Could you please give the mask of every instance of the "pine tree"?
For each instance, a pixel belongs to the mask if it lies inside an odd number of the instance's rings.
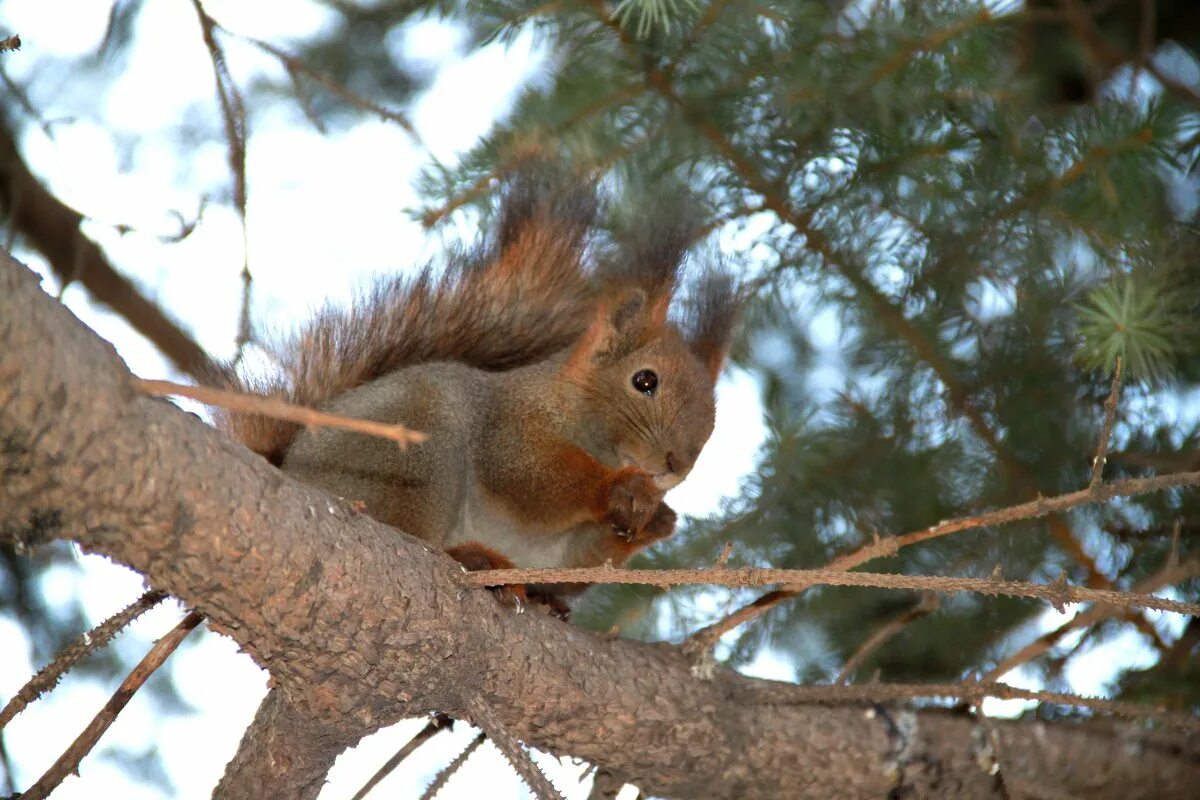
[[[1105,481],[1197,468],[1200,419],[1194,409],[1200,377],[1194,350],[1200,289],[1196,260],[1200,149],[1200,9],[1187,2],[982,2],[978,0],[768,0],[565,0],[555,3],[483,0],[474,3],[334,5],[322,34],[284,47],[210,27],[214,64],[230,46],[255,51],[283,67],[240,89],[224,77],[224,119],[211,113],[193,134],[230,145],[233,187],[244,181],[244,117],[287,108],[329,131],[371,116],[395,120],[426,77],[389,57],[385,35],[424,12],[463,24],[469,48],[534,31],[546,55],[542,76],[523,90],[510,115],[459,162],[432,165],[421,175],[419,219],[434,231],[487,209],[498,181],[529,158],[556,158],[601,179],[614,198],[612,225],[667,195],[690,194],[704,215],[695,261],[720,259],[753,292],[735,362],[760,384],[769,433],[756,472],[721,516],[687,522],[679,534],[634,562],[648,568],[707,566],[732,541],[728,565],[816,569],[877,539],[1090,485],[1098,451]],[[774,601],[723,639],[717,655],[742,666],[768,650],[791,662],[800,681],[955,681],[1015,665],[1045,604],[1019,599],[818,586]],[[872,562],[866,569],[911,575],[985,577],[1141,591],[1170,590],[1177,599],[1200,603],[1200,507],[1195,492],[1180,488],[934,539]],[[1074,640],[1066,626],[1026,661],[1046,687],[1070,689],[1065,668],[1134,630],[1153,663],[1118,674],[1112,696],[1196,712],[1198,625],[1104,606]],[[589,590],[575,622],[629,636],[682,640],[767,590],[604,586]],[[33,630],[70,630],[71,624],[44,625],[28,592],[37,571],[5,549],[0,610],[16,609]],[[117,2],[105,48],[91,63],[101,77],[118,71],[141,4]],[[20,203],[6,183],[0,190],[13,221]],[[235,188],[221,202],[245,209]],[[41,245],[14,223],[29,247]]]

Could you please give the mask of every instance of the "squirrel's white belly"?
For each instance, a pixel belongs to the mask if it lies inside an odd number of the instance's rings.
[[[573,563],[572,555],[580,543],[571,529],[560,533],[533,532],[527,529],[497,506],[472,492],[466,502],[458,525],[448,533],[443,547],[448,548],[471,542],[478,542],[500,553],[522,568],[554,568]]]

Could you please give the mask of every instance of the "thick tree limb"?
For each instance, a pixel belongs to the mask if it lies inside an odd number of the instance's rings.
[[[471,720],[471,701],[482,698],[510,734],[542,750],[589,759],[656,795],[691,798],[866,797],[999,797],[1001,789],[983,766],[989,739],[973,717],[931,709],[918,712],[746,701],[764,683],[718,669],[701,678],[679,648],[602,638],[541,614],[511,614],[484,591],[462,589],[457,565],[421,542],[359,514],[348,504],[297,483],[172,405],[142,396],[114,352],[40,290],[30,272],[0,255],[0,541],[33,543],[64,537],[130,566],[204,615],[271,673],[275,688],[244,740],[238,764],[273,764],[258,785],[222,783],[221,796],[310,797],[340,750],[384,725],[434,709]],[[1166,737],[1132,724],[1098,720],[1082,724],[995,723],[1004,751],[1004,774],[1054,793],[1103,798],[1185,796],[1200,783],[1200,745],[1181,736]]]

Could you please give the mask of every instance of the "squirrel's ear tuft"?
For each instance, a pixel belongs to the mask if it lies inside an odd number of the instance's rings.
[[[645,292],[638,288],[628,288],[603,298],[597,305],[588,328],[578,341],[567,361],[567,365],[576,369],[584,369],[618,360],[638,348],[648,327],[646,315],[648,298]]]
[[[595,183],[575,175],[565,166],[542,161],[532,161],[521,166],[517,173],[507,181],[502,191],[494,229],[477,261],[500,279],[524,273],[551,276],[581,271],[589,235],[596,221],[599,204]]]
[[[598,210],[598,200],[595,183],[572,172],[566,165],[543,161],[531,161],[522,165],[514,175],[508,179],[501,195],[497,233],[497,244],[502,249],[513,245],[531,227],[537,228],[552,222],[569,239],[580,241],[595,223]]]
[[[676,192],[658,191],[645,195],[639,203],[623,210],[614,222],[614,235],[618,255],[608,270],[615,281],[641,286],[647,297],[647,322],[655,327],[665,324],[687,252],[703,230],[702,217],[698,203],[682,187]]]
[[[744,290],[739,289],[731,275],[716,269],[709,269],[700,278],[688,299],[685,318],[682,325],[686,339],[693,352],[704,365],[715,382],[727,358],[737,323],[746,298]]]

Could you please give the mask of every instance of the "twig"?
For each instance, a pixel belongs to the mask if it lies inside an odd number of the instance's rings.
[[[751,568],[633,570],[602,566],[592,568],[491,570],[463,573],[461,579],[467,586],[478,587],[532,583],[611,583],[665,586],[700,584],[742,587],[774,584],[811,586],[820,585],[868,587],[904,590],[925,590],[945,593],[966,592],[1044,599],[1061,611],[1069,603],[1094,602],[1123,607],[1144,608],[1200,617],[1200,603],[1189,603],[1143,594],[1068,585],[1063,578],[1049,584],[949,576],[916,576],[888,573],[851,572],[833,569],[814,570]]]
[[[1090,488],[1094,489],[1101,484],[1103,469],[1105,465],[1112,431],[1115,424],[1116,412],[1121,388],[1122,370],[1122,359],[1118,356],[1115,360],[1113,379],[1110,392],[1104,404],[1105,415],[1097,448],[1096,454],[1093,460]]]
[[[936,594],[924,593],[916,605],[883,624],[869,637],[865,640],[846,662],[834,680],[838,684],[846,683],[870,654],[883,645],[911,623],[928,615],[938,609],[940,601]]]
[[[563,800],[562,796],[536,764],[528,752],[505,727],[482,698],[474,697],[469,706],[473,720],[501,752],[533,793],[537,800]]]
[[[1057,628],[1040,636],[1000,662],[979,680],[985,683],[996,680],[1015,668],[1050,650],[1060,639],[1070,632],[1091,626],[1113,615],[1111,607],[1097,606],[1077,615]],[[1190,561],[1183,564],[1168,565],[1157,573],[1135,584],[1132,591],[1142,593],[1149,593],[1169,585],[1200,575],[1200,561]]]
[[[141,661],[129,674],[106,704],[71,745],[35,784],[21,795],[22,800],[41,800],[57,787],[67,775],[77,770],[80,762],[91,750],[136,692],[175,650],[191,631],[203,621],[203,616],[195,611],[191,611],[169,632],[156,643]]]
[[[921,684],[875,683],[848,686],[832,685],[805,686],[775,682],[761,682],[740,689],[743,701],[754,704],[773,705],[823,703],[834,704],[878,704],[928,698],[954,698],[977,704],[984,697],[1035,701],[1047,704],[1084,708],[1134,720],[1157,720],[1181,729],[1200,731],[1200,718],[1189,714],[1158,709],[1142,704],[1086,697],[1069,693],[1027,690],[1000,683]]]
[[[242,232],[243,264],[241,275],[243,287],[234,363],[239,363],[251,338],[250,313],[250,302],[252,279],[248,263],[246,155],[248,134],[247,117],[243,99],[229,71],[224,53],[216,38],[215,32],[219,26],[205,10],[200,0],[191,0],[199,19],[203,40],[213,66],[218,100],[222,115],[228,148],[228,160],[233,176],[233,197],[235,209],[238,213]]]
[[[421,745],[450,724],[449,718],[440,714],[435,714],[430,720],[427,725],[407,742],[358,790],[351,800],[362,800],[405,759]]]
[[[166,593],[150,590],[126,607],[86,633],[59,653],[55,658],[30,679],[5,706],[0,713],[0,732],[17,714],[44,693],[52,689],[66,672],[87,655],[103,647],[119,632],[144,613],[158,604],[166,597]]]
[[[361,109],[378,115],[381,119],[395,123],[411,136],[415,143],[427,150],[411,122],[404,114],[387,108],[354,92],[335,80],[311,67],[301,59],[296,57],[265,41],[233,32],[224,27],[220,28],[230,35],[243,40],[270,54],[278,60],[293,78],[298,75],[304,75],[334,95]]]
[[[4,771],[4,781],[2,785],[5,796],[12,796],[15,792],[15,778],[13,771],[12,763],[8,752],[3,730],[0,730],[0,766]]]
[[[893,555],[901,548],[961,531],[1041,517],[1085,505],[1103,502],[1116,497],[1128,497],[1174,487],[1200,485],[1200,470],[1145,478],[1121,480],[1051,498],[1044,498],[970,517],[944,522],[925,530],[880,539],[853,552],[836,558],[826,566],[825,570],[850,570],[876,558]],[[808,587],[802,585],[788,587],[766,594],[721,620],[693,634],[688,640],[691,648],[711,647],[725,633],[758,616],[785,600],[795,596]]]
[[[421,796],[421,800],[433,800],[450,778],[466,761],[481,744],[485,741],[486,735],[481,732],[472,740],[470,744],[437,775]]]
[[[208,387],[184,385],[166,381],[134,378],[133,382],[136,389],[144,394],[156,396],[181,396],[209,405],[242,412],[259,414],[311,427],[334,427],[393,440],[401,447],[424,442],[428,435],[397,425],[328,413],[273,398]]]
[[[16,201],[6,207],[13,235],[20,234],[44,256],[60,280],[66,280],[76,273],[76,247],[81,248],[84,267],[80,279],[93,299],[112,308],[136,330],[154,344],[177,368],[194,376],[205,374],[213,368],[213,362],[205,351],[155,304],[148,299],[127,279],[116,271],[102,250],[88,238],[76,239],[75,233],[86,219],[80,213],[59,201],[31,172],[22,157],[11,131],[0,123],[0,174],[4,174],[3,191],[9,196],[16,194]]]

